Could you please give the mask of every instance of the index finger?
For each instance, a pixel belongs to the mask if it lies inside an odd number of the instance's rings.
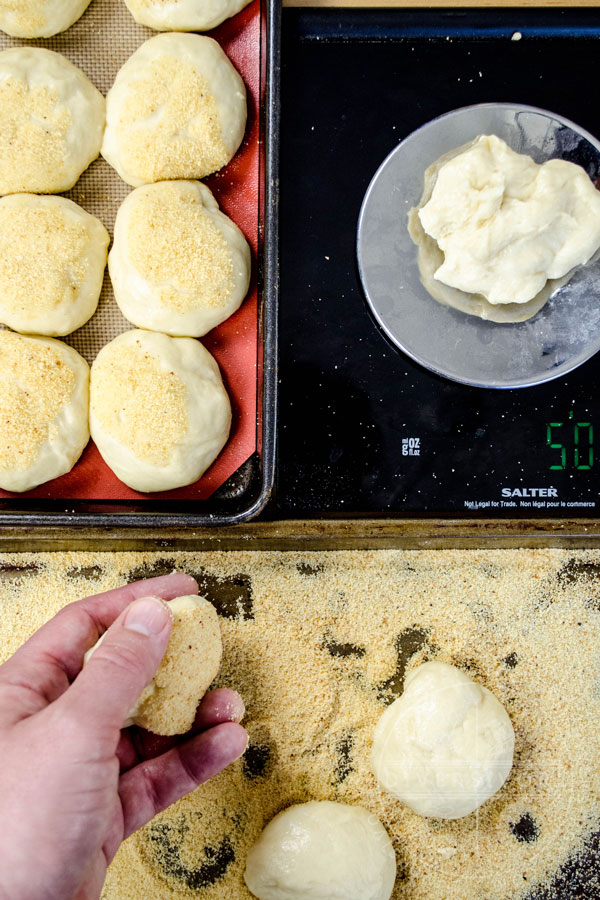
[[[13,669],[18,669],[21,681],[30,673],[35,682],[31,686],[38,690],[45,677],[52,675],[55,682],[57,672],[62,671],[70,683],[81,669],[85,653],[133,600],[146,596],[158,596],[167,601],[183,595],[198,593],[198,585],[192,577],[180,572],[168,575],[131,583],[103,593],[87,597],[68,605],[35,633],[2,667],[6,675]]]
[[[192,727],[186,735],[163,736],[135,727],[123,731],[117,751],[120,763],[121,773],[142,762],[162,754],[184,741],[188,740],[194,735],[220,724],[231,722],[238,723],[244,718],[245,706],[242,698],[236,691],[225,688],[216,688],[206,693],[200,701]]]

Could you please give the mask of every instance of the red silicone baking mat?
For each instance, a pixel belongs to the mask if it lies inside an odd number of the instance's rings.
[[[216,358],[232,403],[233,421],[229,441],[216,461],[199,481],[185,488],[147,495],[131,490],[111,473],[91,440],[79,461],[71,472],[22,495],[0,491],[0,498],[17,496],[48,499],[150,501],[155,499],[194,500],[209,498],[257,449],[257,406],[259,401],[257,372],[258,338],[257,258],[259,246],[261,179],[260,111],[264,96],[264,2],[254,0],[245,9],[208,34],[218,41],[242,76],[247,87],[248,119],[244,142],[231,163],[218,173],[205,180],[225,213],[231,217],[245,234],[253,252],[253,274],[249,294],[239,310],[201,340]],[[82,69],[102,93],[107,94],[121,65],[146,40],[157,33],[136,23],[122,0],[93,0],[82,18],[64,33],[51,39],[26,42],[0,35],[0,49],[18,45],[42,46],[61,53]],[[117,210],[131,189],[101,157],[91,165],[67,196],[103,221],[111,235]],[[102,346],[120,333],[132,327],[122,315],[114,299],[107,271],[98,311],[86,325],[65,339],[91,363]]]

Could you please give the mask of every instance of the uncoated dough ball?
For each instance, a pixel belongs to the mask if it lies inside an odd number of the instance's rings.
[[[207,599],[194,595],[185,595],[172,600],[167,603],[173,617],[173,627],[165,655],[153,679],[143,692],[124,723],[124,727],[134,724],[161,736],[186,733],[193,724],[198,703],[218,673],[222,654],[222,643],[218,615],[214,607]],[[84,665],[104,639],[104,634],[84,656]]]
[[[84,170],[99,155],[105,120],[105,99],[82,71],[59,53],[36,47],[17,47],[0,52],[0,194],[25,192],[38,193],[57,193],[70,189]]]
[[[391,704],[381,716],[375,730],[372,754],[372,767],[380,786],[421,815],[452,819],[470,814],[500,789],[511,770],[514,750],[514,734],[511,722],[504,708],[488,689],[474,682],[457,668],[437,661],[422,664],[407,676],[403,695]]]
[[[259,900],[390,900],[396,877],[396,861],[394,851],[386,831],[375,815],[360,807],[326,801],[313,801],[291,807],[278,814],[267,826],[249,852],[244,878],[249,889]]]
[[[158,31],[204,31],[214,28],[227,18],[233,16],[248,4],[251,0],[125,0],[127,6],[137,22]]]
[[[177,179],[198,179],[218,170],[230,161],[243,139],[246,121],[246,91],[242,79],[218,43],[209,37],[192,34],[172,33],[158,35],[143,43],[121,68],[107,97],[107,122],[101,154],[127,184],[137,187],[146,183]]]

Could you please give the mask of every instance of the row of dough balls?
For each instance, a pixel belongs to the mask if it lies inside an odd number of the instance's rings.
[[[88,320],[98,302],[109,236],[101,223],[66,199],[34,196],[68,189],[98,154],[104,133],[104,155],[129,184],[140,185],[165,178],[200,177],[225,165],[240,145],[247,120],[244,83],[216,42],[196,35],[161,35],[141,46],[122,68],[108,97],[108,126],[104,132],[105,100],[82,72],[57,53],[36,48],[17,48],[0,55],[0,193],[13,195],[2,199],[0,213],[10,219],[10,227],[0,232],[9,252],[2,259],[0,274],[11,290],[3,292],[3,320],[17,330],[65,335]],[[22,492],[70,471],[82,452],[91,434],[107,464],[128,486],[141,491],[167,490],[195,482],[217,456],[227,440],[231,419],[230,404],[215,361],[197,341],[132,331],[105,346],[94,363],[89,397],[89,369],[78,353],[60,343],[3,332],[0,336],[0,375],[7,388],[0,404],[3,426],[0,442],[0,488]],[[110,269],[122,310],[136,323],[181,334],[202,334],[232,313],[248,290],[250,251],[238,228],[220,213],[210,191],[196,182],[155,184],[131,195],[121,209]],[[32,311],[31,300],[42,294],[41,308]]]
[[[138,23],[159,31],[205,31],[215,27],[244,8],[251,0],[125,0],[127,6]],[[28,39],[50,37],[66,30],[80,18],[90,4],[90,0],[0,0],[0,29],[13,37]]]
[[[250,248],[238,227],[221,212],[209,188],[197,181],[173,181],[143,186],[131,192],[118,211],[113,246],[108,261],[116,300],[126,318],[138,327],[178,336],[199,337],[229,317],[240,306],[248,290],[251,268]],[[100,221],[66,198],[31,194],[13,194],[0,199],[0,321],[17,332],[62,337],[82,326],[95,312],[101,291],[110,235]]]
[[[382,713],[374,732],[371,766],[379,786],[420,815],[453,820],[471,814],[501,788],[512,768],[515,735],[507,712],[493,694],[457,668],[435,660],[419,666],[407,675],[403,694]],[[313,801],[284,809],[266,827],[246,858],[245,881],[251,893],[262,900],[390,900],[396,879],[396,857],[389,836],[376,816],[362,807],[330,802]]]
[[[164,491],[194,483],[212,463],[227,441],[231,422],[231,407],[216,361],[199,341],[189,338],[173,338],[163,334],[139,330],[125,332],[103,347],[91,367],[74,349],[55,339],[25,336],[6,330],[0,332],[0,382],[4,388],[0,397],[0,488],[22,492],[71,471],[91,436],[108,466],[127,485],[140,492]]]
[[[198,179],[217,171],[231,160],[243,140],[247,115],[245,86],[240,76],[216,40],[200,35],[174,33],[155,36],[140,46],[120,69],[106,100],[84,73],[60,54],[42,48],[20,47],[0,52],[0,195],[19,193],[57,193],[69,190],[99,153],[131,187],[169,179]]]

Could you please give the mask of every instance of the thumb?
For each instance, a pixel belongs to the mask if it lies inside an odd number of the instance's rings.
[[[68,707],[71,714],[87,733],[98,739],[102,736],[113,738],[120,729],[144,689],[153,678],[166,650],[172,628],[172,616],[164,601],[156,597],[144,597],[132,602],[108,629],[86,664],[73,683],[57,702]]]

